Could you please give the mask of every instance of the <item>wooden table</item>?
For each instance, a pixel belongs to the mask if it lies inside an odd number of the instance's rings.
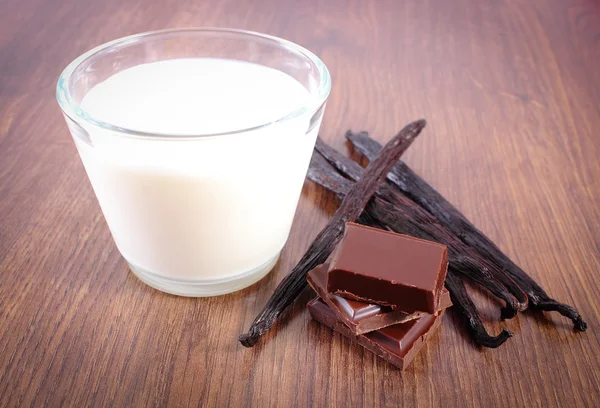
[[[0,0],[0,406],[215,406],[297,407],[314,406],[484,406],[600,406],[600,290],[597,282],[600,263],[600,4],[592,0],[400,1],[135,1]],[[498,350],[479,350],[465,333],[463,321],[454,312],[446,315],[442,328],[404,373],[311,320],[303,307],[312,294],[307,290],[257,348],[245,349],[236,341],[336,208],[336,198],[308,182],[305,186],[289,242],[275,271],[259,283],[237,294],[207,299],[180,298],[160,293],[139,282],[130,272],[115,247],[55,99],[55,83],[63,67],[88,48],[118,37],[164,27],[227,26],[259,31],[287,38],[316,52],[329,67],[334,83],[320,135],[342,150],[346,129],[366,130],[383,142],[405,123],[424,116],[430,125],[406,155],[406,161],[450,200],[555,297],[576,306],[590,325],[587,333],[573,333],[569,321],[555,314],[527,313],[505,323],[517,335]],[[491,332],[499,331],[498,310],[483,294],[475,294]]]

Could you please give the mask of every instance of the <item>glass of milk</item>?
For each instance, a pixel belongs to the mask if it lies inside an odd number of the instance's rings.
[[[330,89],[330,76],[323,62],[310,51],[283,39],[247,31],[224,29],[177,29],[152,32],[126,37],[100,46],[80,56],[64,70],[57,84],[57,98],[116,245],[134,273],[144,282],[161,291],[184,296],[211,296],[232,292],[248,286],[265,276],[275,265],[288,236]]]

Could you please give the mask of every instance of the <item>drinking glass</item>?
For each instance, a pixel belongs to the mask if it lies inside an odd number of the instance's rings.
[[[255,283],[273,268],[288,237],[331,85],[330,75],[322,61],[308,50],[291,42],[268,35],[233,29],[196,28],[155,31],[122,38],[97,47],[75,59],[62,73],[57,83],[57,98],[115,243],[133,273],[145,283],[161,291],[184,296],[212,296],[232,292]],[[104,121],[81,108],[81,101],[91,89],[117,73],[137,65],[183,58],[204,58],[243,61],[275,69],[292,77],[308,91],[310,97],[292,111],[272,121],[243,129],[227,128],[229,121],[244,112],[234,109],[223,112],[223,131],[203,134],[188,134],[168,129],[177,129],[176,122],[160,129],[128,128]]]

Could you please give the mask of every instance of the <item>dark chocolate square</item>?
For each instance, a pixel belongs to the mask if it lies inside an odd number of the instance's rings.
[[[446,246],[436,243],[392,232],[347,222],[344,237],[333,254],[328,273],[327,288],[329,292],[354,300],[394,307],[410,313],[418,311],[434,314],[438,310],[440,293],[446,276],[448,262]]]

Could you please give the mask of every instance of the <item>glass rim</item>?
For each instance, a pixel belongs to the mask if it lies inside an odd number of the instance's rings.
[[[189,139],[238,134],[263,128],[316,112],[323,106],[329,95],[331,88],[331,78],[327,68],[320,58],[307,49],[293,42],[278,37],[247,30],[226,28],[206,27],[192,27],[190,28],[176,28],[150,31],[123,37],[102,44],[82,54],[71,62],[62,72],[57,82],[56,95],[60,108],[67,117],[77,123],[83,121],[103,129],[139,138],[148,138]],[[317,89],[316,98],[309,97],[309,101],[291,112],[278,119],[252,127],[216,133],[186,134],[173,134],[157,132],[149,132],[121,127],[95,118],[84,110],[74,101],[69,89],[69,82],[74,71],[87,60],[102,51],[111,48],[130,44],[149,37],[158,37],[169,34],[184,33],[193,33],[195,32],[202,33],[233,34],[244,38],[266,40],[274,43],[279,47],[291,49],[313,63],[316,67],[320,76]]]

